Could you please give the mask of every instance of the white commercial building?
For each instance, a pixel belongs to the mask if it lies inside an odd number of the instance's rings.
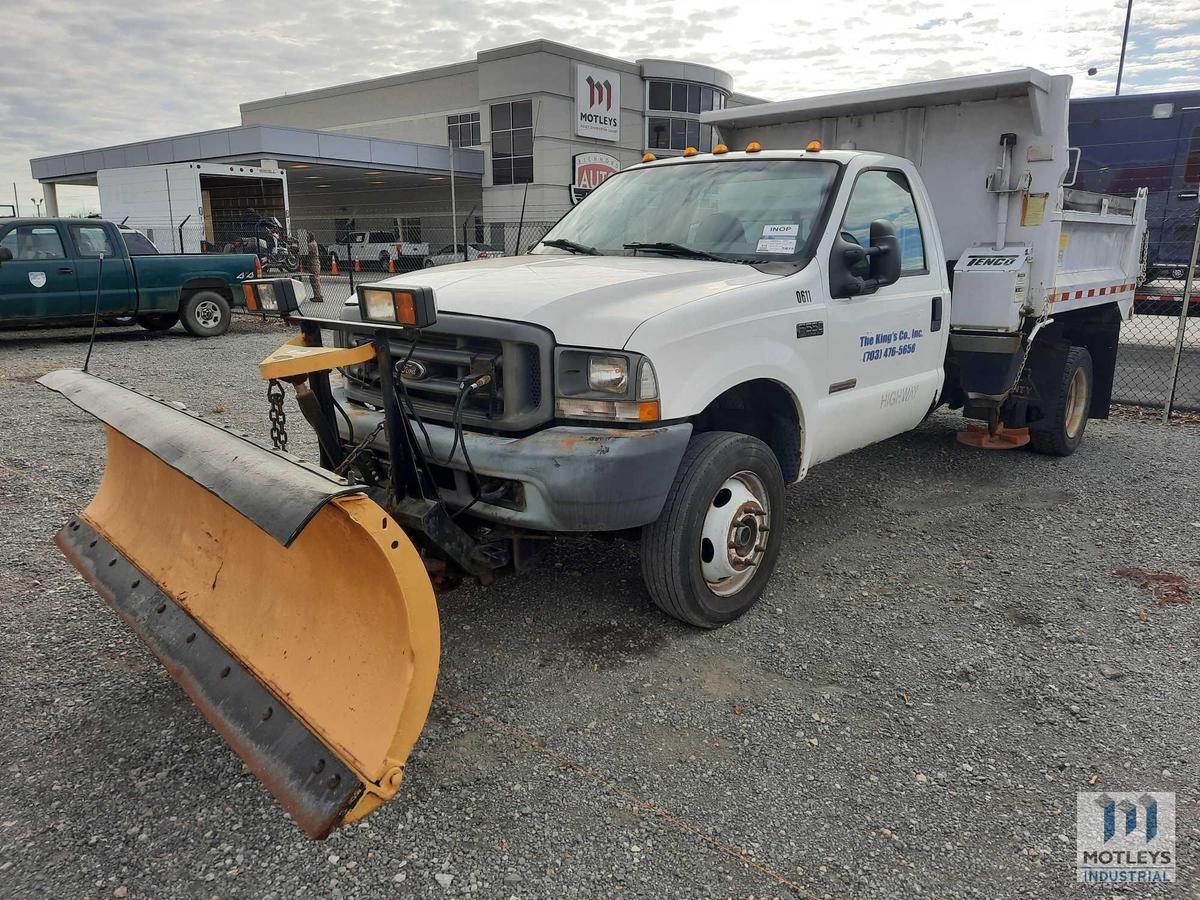
[[[646,150],[661,155],[677,154],[687,147],[712,148],[712,128],[700,121],[704,113],[761,101],[735,94],[728,73],[700,63],[645,59],[629,62],[542,39],[480,52],[472,61],[243,103],[238,127],[32,159],[32,174],[44,185],[48,211],[55,212],[57,183],[97,185],[105,217],[145,219],[154,208],[163,228],[175,230],[190,215],[189,228],[202,223],[211,242],[224,217],[253,209],[304,222],[321,218],[346,222],[383,219],[412,240],[455,207],[457,228],[470,220],[479,233],[491,222],[552,221],[611,171],[637,162]]]

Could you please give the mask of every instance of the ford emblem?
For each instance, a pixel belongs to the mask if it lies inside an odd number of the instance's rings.
[[[401,370],[402,376],[409,380],[421,380],[428,376],[428,368],[422,363],[415,360],[410,360],[405,362]]]

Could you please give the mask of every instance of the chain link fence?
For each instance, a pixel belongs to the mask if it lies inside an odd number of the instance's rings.
[[[523,254],[536,245],[555,222],[542,220],[490,221],[473,212],[452,216],[444,210],[410,210],[400,214],[387,210],[341,212],[293,208],[285,223],[281,210],[243,210],[174,222],[128,218],[121,223],[131,253],[256,253],[265,275],[302,273],[315,276],[317,301],[339,303],[353,294],[355,285],[396,274],[455,263]]]
[[[293,209],[286,222],[281,212],[255,210],[217,216],[188,217],[178,222],[129,218],[120,221],[132,253],[257,253],[267,270],[297,271],[301,263],[308,267],[308,256],[314,252],[324,274],[330,274],[335,262],[340,276],[352,272],[404,271],[483,258],[515,255],[529,251],[555,222],[541,220],[491,221],[474,212],[452,216],[444,211],[415,211],[398,215],[387,210],[345,214],[319,210]]]
[[[1200,291],[1194,275],[1197,243],[1200,239],[1200,216],[1192,214],[1165,223],[1148,265],[1146,279],[1137,287],[1133,318],[1123,326],[1113,392],[1114,402],[1164,409],[1164,420],[1173,410],[1200,411]]]

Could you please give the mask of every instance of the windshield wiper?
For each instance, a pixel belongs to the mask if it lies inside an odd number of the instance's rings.
[[[566,239],[547,239],[540,242],[542,244],[553,248],[566,250],[572,253],[596,256],[603,255],[598,249]]]
[[[698,259],[706,259],[724,262],[738,262],[738,260],[731,260],[700,249],[691,248],[681,244],[672,242],[635,242],[623,244],[625,249],[650,251]]]

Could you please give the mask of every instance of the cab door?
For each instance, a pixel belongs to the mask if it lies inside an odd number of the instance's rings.
[[[0,322],[50,320],[80,316],[80,305],[74,261],[68,258],[60,226],[55,223],[15,223],[0,227],[0,249],[6,250],[12,257],[0,260]]]
[[[942,384],[949,306],[946,278],[930,215],[920,216],[909,178],[898,169],[870,168],[857,174],[840,226],[843,236],[868,248],[871,222],[881,219],[894,223],[901,250],[901,278],[871,294],[830,300],[828,312],[829,380],[822,403],[823,437],[818,456],[825,460],[917,426],[934,403]]]
[[[125,315],[136,313],[137,303],[136,285],[131,261],[112,225],[102,222],[83,224],[68,224],[67,229],[75,251],[75,259],[82,314],[90,316],[97,305],[97,290],[100,290],[98,309],[101,316]],[[101,271],[100,253],[104,256]]]

